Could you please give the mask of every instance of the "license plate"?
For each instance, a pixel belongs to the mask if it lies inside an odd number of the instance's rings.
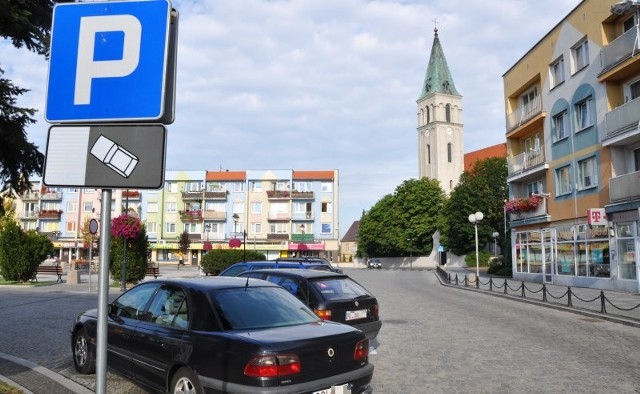
[[[345,320],[348,321],[353,320],[366,318],[367,316],[367,311],[365,308],[364,310],[348,311],[346,311],[346,313]]]
[[[311,394],[349,394],[352,392],[351,391],[348,384],[343,384],[345,385],[333,386],[333,387],[317,391],[315,391]]]

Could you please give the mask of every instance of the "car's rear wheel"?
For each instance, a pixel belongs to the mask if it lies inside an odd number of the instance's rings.
[[[185,367],[181,367],[174,375],[171,384],[170,393],[177,394],[200,394],[204,393],[204,392],[198,378],[191,369]]]
[[[84,327],[76,332],[73,342],[73,357],[74,365],[77,371],[82,374],[90,374],[95,372],[95,349],[91,346],[89,337]]]

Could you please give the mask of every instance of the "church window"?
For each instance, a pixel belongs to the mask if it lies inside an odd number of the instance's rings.
[[[431,151],[430,146],[431,145],[427,144],[427,163],[430,164],[431,164]]]
[[[451,108],[450,104],[446,104],[445,108],[445,112],[446,122],[450,123],[451,121]]]
[[[427,105],[426,112],[427,119],[426,122],[427,124],[430,123],[431,119],[430,121],[430,109]]]
[[[449,143],[447,145],[447,154],[448,162],[451,163],[452,161],[452,145],[453,144]]]

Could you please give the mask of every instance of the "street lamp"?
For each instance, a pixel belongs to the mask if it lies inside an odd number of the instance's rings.
[[[492,236],[494,240],[494,257],[497,257],[497,238],[499,235],[500,234],[496,231],[497,232],[493,232]]]
[[[474,214],[470,214],[468,218],[469,222],[474,225],[475,235],[475,242],[476,264],[476,271],[477,276],[476,280],[479,280],[479,259],[478,242],[478,238],[477,223],[481,221],[482,220],[484,216],[482,212],[479,211]]]
[[[245,229],[244,228],[242,232],[243,238],[243,262],[246,262],[246,241],[247,233]],[[232,217],[233,217],[234,225],[234,239],[237,235],[237,226],[239,218],[239,215],[235,212]]]
[[[206,224],[205,225],[205,230],[206,240],[208,243],[209,234],[211,227],[212,226],[208,223]]]

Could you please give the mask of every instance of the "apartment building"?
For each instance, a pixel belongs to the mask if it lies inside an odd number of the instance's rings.
[[[638,3],[634,1],[583,0],[503,75],[510,201],[505,204],[505,214],[511,230],[514,277],[557,284],[639,292],[639,283],[640,199],[640,70],[638,16]]]
[[[178,241],[181,234],[186,231],[191,241],[191,247],[184,259],[186,264],[198,264],[204,253],[214,248],[242,247],[262,252],[269,258],[300,256],[324,257],[333,260],[339,258],[338,223],[339,180],[337,170],[319,171],[276,170],[216,171],[171,171],[165,171],[165,184],[161,190],[112,190],[111,218],[125,212],[140,217],[147,227],[151,260],[161,263],[174,263],[178,261]],[[47,234],[53,242],[59,258],[68,262],[76,258],[85,258],[88,254],[83,227],[86,220],[101,218],[101,190],[91,189],[51,188],[42,185],[40,180],[32,180],[34,192],[18,196],[16,203],[17,218],[24,230],[33,229]]]

